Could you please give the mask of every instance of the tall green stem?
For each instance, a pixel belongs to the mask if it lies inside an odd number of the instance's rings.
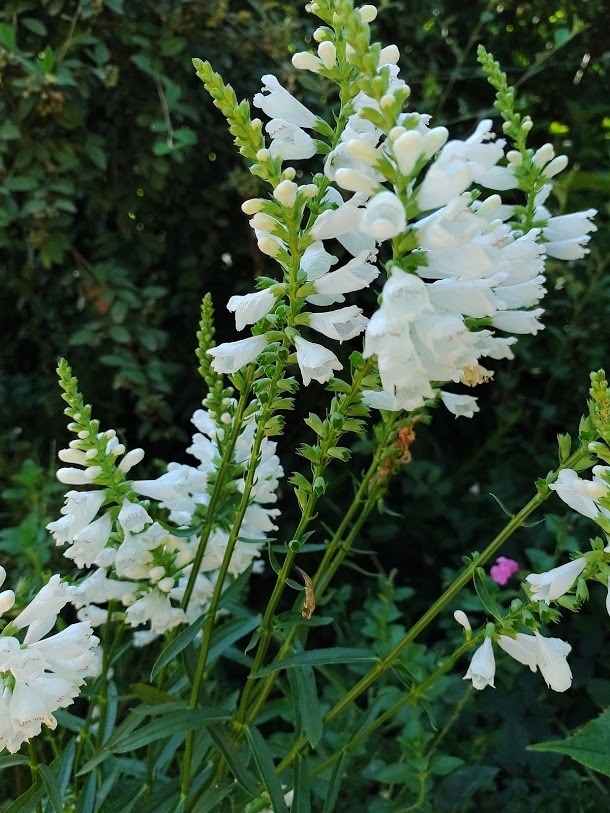
[[[246,373],[244,385],[242,389],[233,422],[231,434],[220,464],[208,507],[204,526],[202,530],[197,551],[192,564],[192,568],[182,602],[183,610],[187,607],[192,594],[216,515],[216,509],[221,498],[227,476],[233,462],[233,454],[237,440],[241,431],[244,414],[247,407],[252,382],[255,369],[255,365],[250,365]]]

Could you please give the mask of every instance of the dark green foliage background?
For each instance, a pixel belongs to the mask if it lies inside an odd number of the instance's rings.
[[[252,97],[263,73],[273,72],[308,103],[317,104],[315,77],[294,72],[289,55],[310,41],[312,22],[298,4],[268,0],[5,0],[0,11],[0,301],[0,476],[3,492],[0,562],[17,564],[26,585],[28,572],[40,574],[53,554],[39,529],[57,512],[62,492],[52,482],[53,449],[66,438],[54,368],[58,355],[66,355],[104,427],[116,427],[131,445],[145,445],[150,459],[181,459],[190,415],[204,393],[195,371],[194,338],[201,296],[211,290],[217,307],[219,340],[234,338],[233,320],[223,308],[229,294],[251,291],[256,275],[271,272],[252,239],[239,203],[257,192],[258,186],[234,152],[229,134],[192,71],[191,56],[207,57],[241,97]],[[478,393],[482,412],[469,422],[438,412],[429,427],[420,427],[411,464],[394,484],[386,504],[391,511],[372,523],[359,548],[376,551],[358,563],[380,577],[353,576],[353,587],[336,590],[326,611],[333,612],[348,644],[355,628],[374,641],[390,639],[424,610],[460,566],[461,556],[483,547],[503,523],[502,510],[488,494],[494,492],[510,510],[516,510],[533,494],[533,480],[555,466],[556,433],[576,430],[585,402],[589,370],[610,365],[610,278],[608,274],[610,202],[610,54],[607,42],[610,19],[605,0],[472,2],[382,2],[377,24],[378,39],[400,45],[402,74],[413,90],[413,107],[465,136],[479,117],[493,114],[493,94],[476,65],[476,44],[482,41],[503,65],[534,122],[533,145],[550,141],[569,156],[571,169],[558,178],[553,203],[559,212],[598,207],[598,226],[587,261],[567,264],[549,260],[544,333],[519,340],[514,363],[497,363],[495,381]],[[434,810],[528,811],[601,810],[606,805],[602,783],[556,756],[527,754],[524,745],[569,731],[610,703],[610,659],[606,654],[610,623],[599,595],[578,617],[564,620],[556,633],[573,643],[574,689],[565,696],[550,695],[539,677],[503,660],[496,689],[474,697],[444,741],[444,749],[466,763],[456,773],[437,771],[429,803]],[[589,529],[554,503],[546,523],[521,531],[506,550],[526,568],[545,569],[555,564],[554,556],[586,543]],[[381,737],[374,756],[360,754],[372,811],[391,809],[378,806],[379,781],[397,782],[417,764],[413,743],[432,729],[424,714]],[[438,726],[464,691],[457,674],[438,703]],[[330,498],[329,522],[352,487],[344,473]],[[362,809],[362,790],[341,797],[341,811]],[[354,456],[354,471],[365,464],[362,443]],[[316,407],[314,388],[304,396],[305,409]],[[296,465],[292,449],[285,449],[287,468]],[[481,612],[472,595],[462,605]]]

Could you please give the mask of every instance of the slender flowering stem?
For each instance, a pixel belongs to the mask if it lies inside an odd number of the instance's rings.
[[[273,411],[273,403],[278,384],[283,374],[285,363],[285,355],[280,355],[277,360],[275,373],[268,387],[270,398],[262,409],[257,422],[255,435],[252,444],[248,468],[245,479],[243,493],[227,542],[226,547],[204,624],[202,641],[196,671],[193,679],[188,708],[196,708],[199,693],[204,676],[210,649],[216,615],[219,608],[225,581],[244,518],[250,503],[250,497],[254,482],[262,443],[266,435],[266,428]],[[182,779],[181,783],[183,798],[187,796],[190,783],[194,732],[189,730],[186,737],[184,759],[182,765]],[[240,418],[244,416],[242,411]]]
[[[182,608],[186,609],[191,597],[210,535],[213,528],[218,504],[221,498],[232,463],[234,449],[241,431],[244,414],[248,405],[250,394],[250,388],[257,365],[250,365],[245,376],[245,385],[242,389],[232,427],[230,438],[222,458],[206,514],[206,521],[201,533],[197,551],[192,564],[192,568],[182,602]]]

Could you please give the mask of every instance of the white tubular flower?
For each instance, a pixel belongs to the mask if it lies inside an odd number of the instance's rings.
[[[608,486],[602,482],[590,481],[581,479],[575,471],[570,469],[565,469],[560,471],[556,482],[550,485],[550,489],[556,491],[557,495],[569,506],[585,516],[595,520],[599,515],[601,510],[595,501],[608,495]]]
[[[472,183],[476,182],[492,189],[511,189],[516,185],[515,176],[510,169],[495,166],[503,155],[503,141],[492,142],[491,120],[483,120],[477,127],[474,134],[464,141],[455,140],[446,143],[435,162],[430,166],[418,190],[418,204],[423,211],[443,206],[469,188]]]
[[[94,674],[97,666],[96,649],[99,639],[93,636],[90,623],[82,622],[70,626],[51,638],[40,640],[42,635],[28,631],[29,642],[21,644],[17,638],[9,636],[0,636],[0,660],[4,677],[0,676],[0,750],[5,748],[11,753],[18,751],[22,744],[40,733],[43,723],[52,730],[57,724],[53,711],[69,706],[77,695],[86,677]]]
[[[392,142],[392,149],[399,170],[405,177],[410,175],[417,161],[423,153],[424,145],[424,136],[415,130],[411,130],[404,133]]]
[[[64,551],[64,556],[73,560],[79,568],[89,567],[95,563],[97,558],[109,541],[112,530],[112,521],[109,514],[105,514],[75,534],[72,546]]]
[[[297,359],[303,379],[304,386],[307,386],[311,380],[315,380],[321,383],[328,381],[333,375],[333,371],[342,369],[342,366],[335,354],[321,345],[306,340],[301,337],[297,336],[295,340]]]
[[[395,237],[403,232],[406,227],[406,216],[403,204],[394,193],[387,191],[375,195],[368,203],[361,218],[360,228],[365,232],[380,241]]]
[[[468,618],[465,612],[461,610],[456,610],[453,615],[455,620],[463,627],[466,632],[471,632],[471,626]]]
[[[297,198],[298,186],[293,180],[285,179],[276,186],[273,192],[273,197],[284,206],[288,208],[294,207]]]
[[[472,684],[475,689],[480,690],[484,689],[488,685],[494,688],[495,662],[491,639],[487,636],[483,643],[475,652],[472,658],[470,666],[464,678],[472,680]]]
[[[29,628],[23,644],[38,640],[48,633],[54,625],[59,612],[69,600],[69,593],[68,586],[60,580],[60,575],[53,575],[49,581],[39,592],[25,609],[11,622],[11,626],[17,629]]]
[[[167,502],[179,499],[184,496],[187,489],[188,478],[187,467],[178,466],[176,469],[169,470],[164,474],[153,480],[131,481],[131,487],[136,493],[156,500],[162,502]]]
[[[263,110],[270,119],[282,119],[291,124],[311,129],[316,123],[316,116],[286,90],[281,85],[276,77],[272,75],[263,75],[262,80],[263,84],[262,93],[254,94],[253,105]]]
[[[355,306],[350,306],[333,311],[318,313],[302,313],[303,317],[307,317],[308,323],[313,329],[341,343],[346,340],[352,339],[363,331],[368,323],[368,319],[363,316],[361,309]]]
[[[56,476],[59,482],[69,485],[91,485],[91,480],[86,475],[84,469],[68,468],[61,468],[56,471]]]
[[[492,319],[491,325],[499,329],[511,333],[536,335],[538,331],[545,328],[537,319],[544,313],[543,309],[539,308],[529,311],[505,311],[496,313]]]
[[[138,533],[143,530],[146,525],[153,522],[152,518],[142,506],[127,499],[124,499],[118,515],[118,521],[125,533]]]
[[[548,221],[542,232],[547,254],[557,259],[568,260],[580,259],[586,255],[589,250],[586,246],[590,239],[590,233],[596,231],[597,227],[590,221],[598,212],[594,209],[583,211],[556,217],[551,217]],[[543,206],[541,212],[546,213]],[[541,210],[536,210],[538,214]]]
[[[571,646],[559,638],[544,638],[536,630],[535,634],[537,642],[537,665],[546,682],[548,687],[557,692],[563,692],[570,688],[572,681],[572,674],[566,659],[571,650]]]
[[[549,602],[562,596],[569,590],[587,565],[587,559],[583,556],[546,572],[538,574],[531,574],[526,577],[526,581],[531,585],[532,593],[532,600]]]
[[[529,308],[537,304],[543,297],[546,292],[544,285],[545,279],[544,275],[539,275],[531,280],[514,285],[503,285],[496,289],[495,293],[500,297],[507,309]]]
[[[336,209],[323,211],[317,218],[310,232],[312,236],[316,240],[323,240],[338,237],[352,231],[358,230],[360,227],[364,210],[358,206],[362,200],[353,198],[351,201],[343,202]]]
[[[139,448],[136,448],[129,451],[118,465],[119,470],[125,473],[129,472],[133,467],[143,460],[145,453],[143,449]]]
[[[104,502],[104,491],[99,489],[94,491],[70,491],[66,494],[65,503],[61,510],[62,517],[50,523],[45,528],[51,532],[57,545],[72,543],[75,534],[91,522]]]
[[[504,289],[500,293],[501,300],[491,289],[496,283],[496,279],[464,280],[443,279],[433,283],[428,288],[428,294],[431,302],[436,311],[457,311],[465,315],[477,318],[494,315],[498,310],[502,309],[504,301],[503,297]]]
[[[465,417],[472,418],[475,412],[480,412],[477,400],[474,396],[453,394],[445,391],[441,391],[440,395],[443,403],[450,412],[456,417]]]
[[[309,281],[317,280],[329,271],[330,267],[336,263],[338,258],[332,255],[325,250],[322,241],[318,240],[306,248],[301,257],[300,269],[305,272]]]
[[[207,353],[213,358],[212,366],[216,372],[221,373],[233,374],[256,359],[263,351],[267,345],[267,341],[264,335],[250,337],[234,342],[224,343],[208,350]]]
[[[271,310],[275,304],[276,299],[274,295],[267,290],[260,291],[241,296],[232,296],[227,303],[227,309],[231,312],[235,312],[236,329],[239,331],[243,330],[247,325],[254,324]]]
[[[160,635],[186,621],[184,610],[172,606],[170,599],[166,594],[155,588],[149,591],[143,596],[135,601],[126,611],[126,622],[133,627],[139,626],[150,622],[150,627],[153,632]]]
[[[265,129],[272,139],[269,148],[270,154],[283,160],[300,160],[307,159],[316,154],[316,142],[301,127],[281,119],[273,119],[267,123]]]
[[[306,298],[308,302],[321,305],[332,304],[336,302],[343,302],[345,298],[343,294],[353,292],[368,287],[373,280],[377,278],[380,272],[376,266],[368,262],[371,254],[366,250],[361,252],[342,267],[334,271],[323,274],[315,279],[315,288],[318,293]]]
[[[513,658],[522,664],[528,666],[533,673],[537,668],[537,643],[534,636],[521,633],[517,633],[515,638],[504,635],[500,635],[497,642],[501,649],[502,649]]]
[[[345,167],[337,169],[335,176],[335,181],[339,187],[348,191],[364,193],[365,195],[370,196],[379,188],[379,183],[365,174],[355,169]]]
[[[318,57],[310,52],[298,52],[293,55],[291,62],[297,70],[307,70],[313,73],[317,74],[323,66],[322,60]]]

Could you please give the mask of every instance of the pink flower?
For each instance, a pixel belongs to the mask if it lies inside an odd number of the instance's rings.
[[[490,576],[499,585],[504,586],[512,575],[519,570],[519,565],[517,561],[504,557],[499,557],[497,560],[495,565],[490,568]]]

